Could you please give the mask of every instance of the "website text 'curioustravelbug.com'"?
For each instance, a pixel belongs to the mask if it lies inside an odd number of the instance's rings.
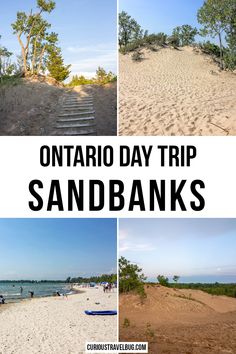
[[[105,353],[103,352],[110,353],[148,353],[148,343],[146,342],[87,342],[86,345],[86,352],[89,353],[100,353],[98,352]]]

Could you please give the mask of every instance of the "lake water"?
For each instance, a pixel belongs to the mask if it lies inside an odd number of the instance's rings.
[[[34,292],[34,297],[40,297],[51,296],[57,292],[62,293],[69,294],[74,292],[70,288],[70,284],[64,283],[28,283],[24,282],[10,283],[0,282],[0,293],[6,300],[6,302],[11,302],[20,301],[21,299],[30,298],[29,290]],[[20,287],[24,288],[23,289],[22,295]]]

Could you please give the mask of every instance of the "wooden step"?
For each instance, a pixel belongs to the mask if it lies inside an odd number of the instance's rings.
[[[81,104],[90,104],[94,102],[89,100],[84,101],[86,100],[66,100],[62,103],[67,104],[78,104],[76,103]]]
[[[64,128],[78,128],[91,127],[91,128],[95,126],[95,124],[90,123],[86,123],[84,124],[80,122],[76,123],[77,122],[64,122],[66,123],[59,124],[55,127],[59,129]]]
[[[91,103],[75,103],[71,104],[65,104],[62,106],[66,108],[75,107],[91,107],[94,105]]]
[[[83,131],[83,132],[75,130],[74,131],[72,130],[73,131],[69,131],[63,132],[64,137],[65,136],[82,136],[93,135],[93,136],[97,135],[97,132],[94,130],[89,132],[87,131]]]
[[[67,117],[74,116],[78,116],[86,114],[93,114],[96,112],[94,111],[88,111],[84,112],[72,113],[60,114],[57,116],[62,117]]]
[[[73,111],[79,110],[77,111],[84,110],[93,109],[93,108],[92,104],[91,106],[73,106],[63,107],[62,106],[63,110],[69,111],[67,110],[75,110]]]
[[[68,122],[72,121],[70,122],[77,121],[91,121],[89,120],[93,121],[95,119],[92,115],[92,117],[88,117],[76,118],[70,118],[57,120],[58,123]]]

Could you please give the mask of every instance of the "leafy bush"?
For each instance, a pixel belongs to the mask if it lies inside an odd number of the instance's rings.
[[[158,274],[157,279],[160,285],[168,287],[169,285],[169,279],[163,275],[159,275]]]
[[[211,41],[206,41],[208,42],[203,42],[205,43],[200,44],[200,48],[203,49],[201,50],[207,54],[213,55],[217,57],[218,59],[220,56],[220,48],[219,46],[215,44],[210,42]]]
[[[143,53],[139,51],[137,51],[133,53],[131,58],[132,58],[133,61],[138,62],[142,61],[143,57]]]
[[[156,34],[151,34],[145,37],[144,39],[146,44],[152,44],[161,45],[165,44],[167,39],[167,35],[163,33],[158,33]]]
[[[180,46],[180,42],[178,37],[174,35],[171,36],[170,36],[167,38],[167,42],[169,45],[174,47],[175,48],[179,47]]]
[[[97,71],[96,72],[96,77],[94,78],[89,78],[91,79],[86,78],[82,75],[80,76],[76,75],[72,77],[72,79],[68,85],[66,86],[72,87],[80,85],[95,84],[103,85],[108,83],[113,82],[117,80],[117,76],[115,75],[111,72],[106,72],[104,68],[98,67]]]
[[[142,269],[137,266],[139,265],[133,264],[124,257],[119,258],[119,289],[120,293],[126,293],[131,291],[135,291],[140,294],[140,293],[144,294],[145,292],[143,283],[146,278],[142,272]]]
[[[217,283],[186,283],[172,284],[168,285],[171,287],[175,287],[181,289],[194,289],[201,290],[213,295],[223,295],[236,298],[236,284],[232,283],[233,284],[226,284],[215,282]]]
[[[110,71],[111,72],[106,72],[102,67],[98,67],[97,71],[96,72],[95,83],[100,84],[98,85],[103,85],[111,82],[116,81],[116,76]]]
[[[236,69],[236,51],[235,53],[233,52],[227,51],[224,56],[224,58],[225,68],[230,70],[233,71]]]
[[[127,318],[125,318],[123,323],[123,327],[126,328],[128,328],[130,325],[130,320]]]

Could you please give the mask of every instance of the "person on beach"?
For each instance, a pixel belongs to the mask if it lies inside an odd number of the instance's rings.
[[[30,297],[33,298],[34,296],[34,292],[33,291],[29,291]]]
[[[21,296],[23,292],[23,287],[21,285],[20,287],[20,292]]]
[[[5,304],[5,299],[2,294],[1,296],[0,294],[0,305],[3,304]]]

